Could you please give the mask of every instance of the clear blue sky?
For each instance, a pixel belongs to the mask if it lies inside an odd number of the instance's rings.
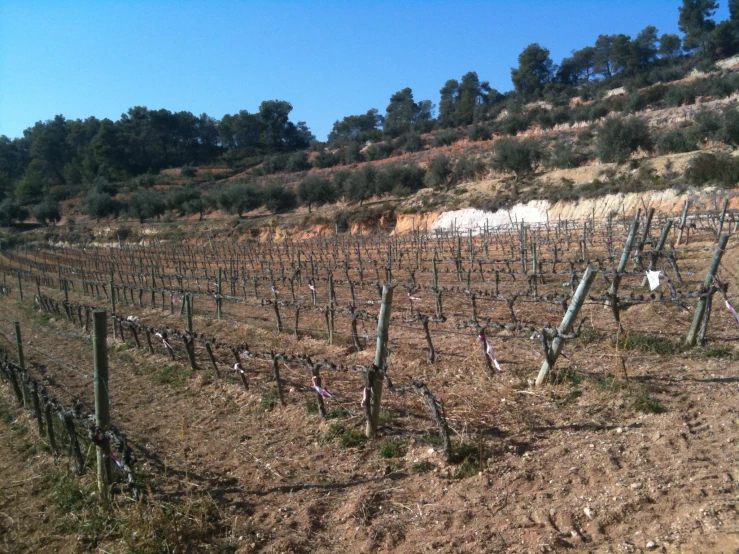
[[[438,105],[439,90],[447,79],[458,78],[471,69],[502,92],[510,89],[510,69],[525,46],[535,41],[550,49],[556,64],[572,50],[593,44],[599,33],[625,33],[633,36],[650,23],[662,32],[677,32],[678,7],[682,0],[610,0],[370,1],[156,1],[90,1],[0,0],[0,133],[14,138],[36,122],[61,114],[71,119],[91,117],[116,119],[134,105],[206,113],[216,118],[245,109],[255,112],[263,99],[285,99],[293,104],[292,120],[305,120],[318,139],[325,139],[335,120],[376,107],[383,113],[391,94],[409,85],[417,100],[430,99]],[[717,21],[729,17],[726,2],[721,0]]]

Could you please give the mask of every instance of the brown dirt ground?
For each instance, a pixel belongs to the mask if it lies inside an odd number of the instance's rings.
[[[111,348],[112,421],[129,433],[140,459],[139,468],[153,483],[154,494],[174,502],[190,495],[210,495],[221,505],[229,530],[213,540],[223,551],[252,552],[559,552],[563,550],[601,552],[736,552],[739,547],[737,500],[739,423],[737,327],[720,305],[712,318],[710,349],[662,354],[622,349],[630,381],[626,383],[616,369],[617,351],[607,338],[593,331],[566,346],[557,382],[541,390],[527,387],[542,361],[540,350],[528,340],[494,341],[505,373],[487,377],[473,337],[438,338],[439,362],[429,367],[418,352],[423,336],[391,329],[391,376],[398,386],[421,376],[445,406],[456,445],[466,444],[467,462],[447,465],[433,443],[433,426],[418,396],[385,392],[382,435],[376,445],[364,441],[344,448],[332,435],[338,427],[361,430],[362,417],[341,416],[325,421],[305,409],[312,397],[305,368],[284,366],[282,375],[288,382],[286,408],[262,406],[273,388],[268,363],[249,361],[251,388],[246,392],[232,375],[218,381],[209,369],[187,372],[179,349],[174,379],[162,350],[154,356],[119,343]],[[80,330],[63,320],[51,320],[13,298],[2,298],[1,332],[11,337],[11,320],[20,319],[27,327],[28,358],[44,365],[45,382],[57,382],[60,398],[79,396],[91,405],[91,347],[86,340],[58,332],[78,334]],[[195,330],[262,349],[274,344],[289,352],[308,352],[352,365],[370,363],[371,351],[352,353],[345,345],[327,346],[322,339],[278,337],[269,326],[195,318]],[[633,331],[683,333],[691,317],[663,304],[646,304],[624,312],[624,327]],[[324,372],[324,386],[336,394],[338,402],[329,401],[329,411],[347,408],[360,416],[361,379],[356,372]],[[27,473],[0,425],[0,463],[20,481]],[[156,310],[125,307],[150,325],[181,327],[183,318]],[[42,511],[31,495],[1,498],[0,511]],[[591,303],[585,308],[586,328],[611,329],[610,313]],[[705,267],[712,251],[710,242],[693,244],[696,266]],[[636,408],[647,393],[665,409],[660,413],[646,413]],[[400,442],[400,456],[383,458],[380,448],[393,439]],[[736,275],[738,262],[735,247],[726,254],[724,266]],[[523,318],[542,323],[543,314],[527,314],[523,305]],[[11,525],[12,533],[23,533],[20,521]],[[556,323],[560,313],[554,310],[546,318]],[[48,355],[75,365],[62,365]]]

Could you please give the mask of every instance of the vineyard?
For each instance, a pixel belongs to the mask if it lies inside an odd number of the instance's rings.
[[[3,336],[5,394],[26,406],[51,454],[80,474],[95,465],[87,443],[102,451],[113,504],[201,496],[216,499],[222,523],[201,541],[232,551],[554,551],[567,548],[621,551],[684,548],[708,551],[736,548],[739,519],[736,509],[737,374],[739,317],[734,308],[739,267],[733,238],[739,220],[728,209],[692,214],[687,203],[683,214],[659,214],[646,206],[635,214],[534,224],[512,220],[508,226],[414,232],[397,236],[340,234],[303,241],[171,243],[116,248],[26,247],[0,253],[0,330]],[[105,396],[110,398],[110,423],[95,423],[97,397],[93,355],[102,332],[107,341]]]

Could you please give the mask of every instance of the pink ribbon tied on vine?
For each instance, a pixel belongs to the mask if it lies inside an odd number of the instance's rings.
[[[330,393],[325,389],[319,385],[317,383],[317,377],[313,375],[312,380],[312,388],[314,388],[322,397],[327,398],[333,398],[333,395]]]
[[[496,358],[494,351],[488,337],[484,334],[479,335],[479,339],[484,342],[485,346],[485,352],[493,364],[496,369],[500,372],[503,372]]]
[[[174,293],[171,294],[171,298],[170,300],[172,305],[176,304],[176,297]]]
[[[361,407],[366,407],[369,400],[369,396],[370,390],[367,386],[363,390],[363,395],[361,403]]]
[[[727,308],[731,313],[737,322],[738,324],[739,322],[739,314],[729,301],[730,300],[726,299],[725,302]]]
[[[408,296],[409,300],[414,301],[421,301],[421,298],[412,296],[409,292],[407,296]]]
[[[314,285],[310,284],[308,284],[308,288],[313,292],[316,292],[316,289]]]
[[[242,374],[246,373],[240,363],[235,363],[233,369],[238,372]]]
[[[279,292],[274,286],[272,287],[271,288],[271,289],[273,293],[273,294],[278,295],[279,293]]]
[[[110,457],[116,464],[119,468],[123,469],[123,465],[113,453],[112,454],[111,452]]]

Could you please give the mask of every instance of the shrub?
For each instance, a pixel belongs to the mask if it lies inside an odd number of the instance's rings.
[[[531,173],[542,158],[543,155],[540,143],[533,139],[520,140],[510,139],[504,139],[496,142],[493,154],[492,164],[495,169],[514,173],[517,181],[522,176]]]
[[[591,144],[593,140],[594,136],[593,132],[589,129],[584,129],[578,133],[577,138],[577,144],[581,146],[587,146]]]
[[[375,175],[374,184],[374,191],[376,195],[386,194],[390,192],[401,195],[406,195],[424,187],[424,170],[416,165],[408,165],[392,164],[384,167]]]
[[[333,173],[332,178],[332,182],[338,194],[341,195],[344,190],[346,182],[352,174],[351,170],[345,169],[340,169]]]
[[[739,182],[739,161],[727,154],[723,153],[701,153],[694,157],[690,162],[685,172],[685,177],[688,182],[694,185],[703,185],[707,183],[716,183],[726,185],[732,185]]]
[[[730,107],[725,110],[724,115],[724,123],[721,135],[721,139],[728,144],[739,145],[739,112],[736,107]]]
[[[470,127],[468,131],[468,138],[473,141],[485,141],[490,140],[492,134],[490,128],[484,125],[475,125]]]
[[[694,104],[696,96],[695,92],[691,87],[679,86],[671,86],[664,96],[665,104],[669,107],[678,107],[678,106]]]
[[[157,178],[156,176],[148,173],[146,173],[136,177],[131,180],[129,187],[130,190],[135,190],[141,188],[147,189],[151,188],[156,184]],[[103,190],[98,185],[99,192],[108,192],[112,195],[116,195],[115,185],[110,185],[113,189],[113,193],[108,190]]]
[[[141,224],[147,219],[158,217],[165,212],[165,203],[162,195],[152,190],[139,190],[132,194],[128,201],[128,212],[133,216],[138,218]]]
[[[509,114],[496,125],[497,130],[505,134],[514,136],[519,132],[526,130],[530,124],[525,117],[518,113],[513,112]]]
[[[663,100],[669,88],[663,84],[658,84],[653,86],[646,89],[643,94],[648,104],[654,104],[659,102]]]
[[[553,125],[559,125],[564,123],[568,123],[571,119],[572,115],[570,110],[566,107],[557,107],[550,111],[550,113]]]
[[[82,213],[94,217],[98,222],[101,218],[119,214],[123,207],[120,202],[112,198],[110,194],[106,192],[99,192],[95,189],[91,189],[82,201],[80,205]]]
[[[13,199],[7,198],[0,203],[0,225],[8,226],[15,221],[22,221],[28,217],[28,210]]]
[[[186,207],[189,203],[201,200],[202,194],[200,190],[191,186],[184,186],[180,187],[173,187],[165,194],[164,201],[166,209],[173,211],[178,211],[180,215],[185,215],[188,213],[195,213],[193,212],[188,212]]]
[[[32,209],[32,216],[40,223],[44,225],[49,223],[56,224],[61,218],[59,203],[50,199],[46,199]]]
[[[599,103],[593,105],[590,109],[588,115],[588,119],[591,121],[595,121],[602,118],[607,116],[609,112],[609,108],[603,103]]]
[[[76,187],[68,185],[56,185],[58,186],[51,187],[49,191],[48,196],[52,201],[59,202],[69,199],[75,196],[76,192]]]
[[[644,94],[638,93],[631,94],[626,101],[624,109],[627,113],[634,113],[645,110],[647,106],[648,102],[647,98]]]
[[[180,169],[180,175],[187,178],[192,178],[196,176],[197,174],[197,170],[195,167],[188,165],[184,166]]]
[[[359,202],[360,207],[364,200],[371,198],[375,192],[375,180],[377,173],[375,168],[368,165],[352,173],[344,182],[344,193],[347,200],[353,202]]]
[[[660,134],[655,141],[657,152],[661,155],[673,153],[689,152],[697,149],[697,144],[691,135],[684,130],[680,129],[670,129]]]
[[[343,148],[342,152],[344,161],[345,165],[346,164],[358,163],[364,161],[364,155],[361,151],[360,145],[356,143],[351,143]]]
[[[264,173],[269,174],[280,172],[285,170],[287,166],[289,157],[288,155],[273,155],[265,157],[262,166]]]
[[[331,181],[325,177],[318,175],[309,175],[301,181],[297,188],[297,197],[301,204],[307,205],[310,214],[314,203],[318,205],[335,202],[338,197],[338,192]]]
[[[649,152],[653,151],[653,146],[648,127],[647,122],[635,117],[628,118],[612,117],[607,119],[599,128],[596,143],[596,152],[602,162],[609,162],[624,163],[632,153],[640,149]]]
[[[106,193],[112,197],[116,195],[118,191],[118,188],[116,184],[109,181],[103,177],[96,177],[92,182],[93,188],[99,193]],[[152,177],[147,174],[146,177]],[[141,179],[146,176],[140,176]]]
[[[254,184],[247,181],[238,181],[227,185],[215,192],[215,201],[219,208],[224,211],[231,214],[237,214],[241,218],[244,213],[259,208],[263,203],[263,191]]]
[[[335,166],[341,163],[341,157],[336,153],[331,153],[324,150],[319,152],[315,157],[313,161],[313,166],[317,168],[327,168]]]
[[[720,132],[723,126],[723,119],[721,115],[715,111],[703,107],[695,113],[694,120],[694,132],[698,140],[712,139],[716,139],[720,137]]]
[[[453,184],[454,176],[454,172],[449,158],[443,154],[439,154],[430,163],[425,176],[424,181],[427,187],[434,188],[443,188],[446,190]]]
[[[486,173],[487,168],[483,161],[477,158],[465,156],[461,156],[457,161],[454,171],[455,175],[455,181],[472,181],[476,180]]]
[[[582,162],[582,155],[579,154],[570,141],[559,141],[553,146],[551,154],[549,158],[549,165],[554,168],[565,169],[579,167]]]
[[[407,152],[417,152],[423,150],[424,146],[424,143],[419,132],[411,131],[403,135],[398,139],[397,144],[398,147]]]
[[[264,193],[265,207],[272,212],[277,213],[288,211],[294,209],[298,203],[296,195],[292,190],[288,189],[280,183],[269,183],[265,189]]]
[[[365,153],[366,159],[369,161],[374,161],[388,158],[392,154],[395,149],[393,144],[390,142],[382,142],[378,143],[375,143],[368,147]]]
[[[459,133],[453,130],[447,130],[437,134],[433,139],[432,143],[434,147],[448,146],[452,144],[457,141],[460,137]]]
[[[308,154],[304,151],[296,152],[290,155],[287,159],[286,166],[286,170],[289,172],[295,172],[308,170],[312,167],[308,160]]]

